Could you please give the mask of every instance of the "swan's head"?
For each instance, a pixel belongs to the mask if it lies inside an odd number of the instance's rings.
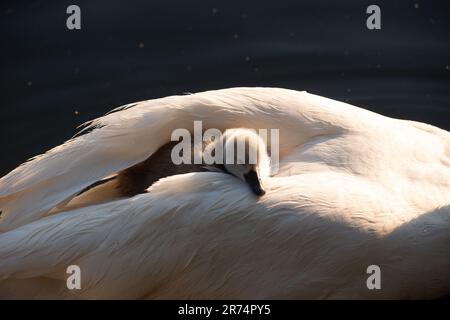
[[[223,156],[223,160],[224,170],[229,173],[248,184],[255,195],[260,196],[265,194],[263,179],[269,175],[270,167],[270,161],[267,152],[266,145],[262,139],[252,130],[246,129],[230,129],[225,131],[222,136]]]

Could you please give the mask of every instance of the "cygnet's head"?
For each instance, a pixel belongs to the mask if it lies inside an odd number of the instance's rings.
[[[262,179],[269,175],[270,167],[270,161],[267,154],[266,145],[262,139],[252,130],[248,129],[230,129],[225,131],[222,136],[223,156],[223,160],[224,170],[229,173],[248,184],[253,192],[256,196],[261,196],[265,194],[265,190]]]

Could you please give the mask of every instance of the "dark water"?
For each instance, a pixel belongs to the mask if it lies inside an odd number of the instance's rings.
[[[61,143],[73,135],[78,124],[101,115],[112,108],[128,102],[182,93],[237,86],[274,86],[303,90],[362,106],[388,116],[418,120],[450,130],[450,1],[375,1],[381,8],[382,30],[370,31],[366,28],[366,9],[373,1],[260,1],[224,1],[202,0],[113,2],[113,1],[15,1],[1,4],[1,113],[0,124],[1,136],[0,176],[6,173],[28,158]],[[82,8],[82,30],[70,32],[66,27],[66,7],[75,3]]]

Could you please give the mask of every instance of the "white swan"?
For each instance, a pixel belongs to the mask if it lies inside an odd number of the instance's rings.
[[[0,292],[1,297],[76,298],[429,298],[438,297],[450,293],[450,133],[422,123],[388,118],[350,105],[302,92],[272,88],[236,88],[146,101],[126,107],[92,122],[90,131],[22,165],[0,180]],[[257,199],[244,184],[231,176],[212,172],[191,173],[164,178],[151,186],[149,192],[130,198],[56,214],[42,219],[51,209],[98,180],[142,161],[168,141],[173,129],[191,127],[194,120],[202,120],[205,127],[224,129],[237,127],[280,129],[280,166],[277,174],[264,180],[266,195]],[[67,290],[65,268],[75,264],[82,270],[81,290]],[[381,289],[369,290],[366,284],[369,265],[378,265],[381,271]]]

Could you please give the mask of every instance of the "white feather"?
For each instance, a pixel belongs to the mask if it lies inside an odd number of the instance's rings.
[[[450,239],[450,133],[426,124],[388,118],[350,105],[302,92],[272,88],[235,88],[146,101],[96,120],[91,124],[100,127],[52,150],[19,167],[0,180],[0,208],[2,212],[0,242],[0,297],[131,298],[431,298],[449,293]],[[280,129],[280,171],[265,181],[266,196],[255,198],[245,185],[233,177],[214,172],[194,173],[165,178],[153,185],[146,194],[41,218],[53,207],[95,181],[145,159],[167,141],[173,129],[192,126],[193,120],[203,120],[203,127],[223,129],[238,127]],[[66,267],[72,264],[80,265],[82,272],[82,291],[70,291],[65,287]],[[366,268],[372,264],[380,265],[382,272],[383,290],[368,290]]]

